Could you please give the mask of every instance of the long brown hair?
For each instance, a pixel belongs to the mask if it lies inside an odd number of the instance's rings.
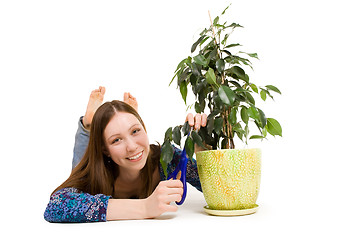
[[[69,187],[73,187],[93,195],[97,194],[114,195],[114,182],[119,173],[117,164],[104,154],[104,150],[106,149],[104,139],[104,129],[115,114],[117,112],[126,112],[134,115],[142,125],[146,131],[145,125],[136,110],[129,105],[121,101],[115,100],[101,105],[95,113],[91,125],[89,143],[86,151],[82,159],[76,167],[72,171],[69,177],[65,182],[55,189],[53,193],[63,188]],[[151,144],[150,147],[150,151],[145,166],[140,172],[143,185],[139,198],[145,198],[151,195],[153,191],[153,174],[155,169],[159,167],[160,151],[160,146]]]

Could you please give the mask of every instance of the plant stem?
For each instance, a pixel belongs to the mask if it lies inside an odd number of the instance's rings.
[[[228,123],[228,116],[227,111],[228,110],[224,109],[223,114],[224,118],[222,119],[224,119],[223,124],[223,131],[225,135],[228,133],[228,127],[227,129]],[[225,146],[226,149],[229,149],[229,142],[227,138],[227,142]]]
[[[227,136],[227,142],[225,146],[226,149],[234,149],[235,147],[232,132],[232,127],[230,122],[229,121],[230,109],[231,111],[230,106],[228,109],[224,109],[223,114],[223,120],[224,118],[223,127],[223,131]]]
[[[216,35],[215,30],[211,16],[210,12],[208,9],[209,19],[210,17],[211,26],[213,34],[213,36],[217,50],[218,54],[221,60],[222,58],[222,56],[220,48],[220,38],[219,41],[219,46],[216,39]],[[221,74],[222,82],[223,85],[225,81],[224,74]]]
[[[227,134],[229,138],[228,139],[228,144],[230,149],[234,149],[235,148],[233,139],[232,130],[232,126],[228,119],[228,115],[229,116],[231,111],[231,107],[230,106],[226,112],[227,116]]]

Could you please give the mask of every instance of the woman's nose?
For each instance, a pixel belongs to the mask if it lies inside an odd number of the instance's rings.
[[[131,152],[136,150],[137,149],[137,145],[135,141],[132,139],[128,139],[127,144],[127,151]]]

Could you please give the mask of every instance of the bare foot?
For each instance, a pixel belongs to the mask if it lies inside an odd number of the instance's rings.
[[[90,95],[89,100],[87,107],[86,112],[83,118],[83,124],[86,129],[88,129],[90,128],[93,117],[96,111],[101,105],[102,104],[105,92],[105,87],[100,86],[99,89],[96,89],[92,91]]]
[[[138,110],[138,103],[135,97],[130,94],[129,92],[125,92],[124,95],[124,102],[128,104],[133,107],[137,112]]]

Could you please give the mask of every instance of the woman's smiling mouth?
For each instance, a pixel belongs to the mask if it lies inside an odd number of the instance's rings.
[[[141,152],[131,157],[127,158],[126,159],[132,162],[136,162],[141,160],[142,159],[143,153],[145,151],[141,151]]]

